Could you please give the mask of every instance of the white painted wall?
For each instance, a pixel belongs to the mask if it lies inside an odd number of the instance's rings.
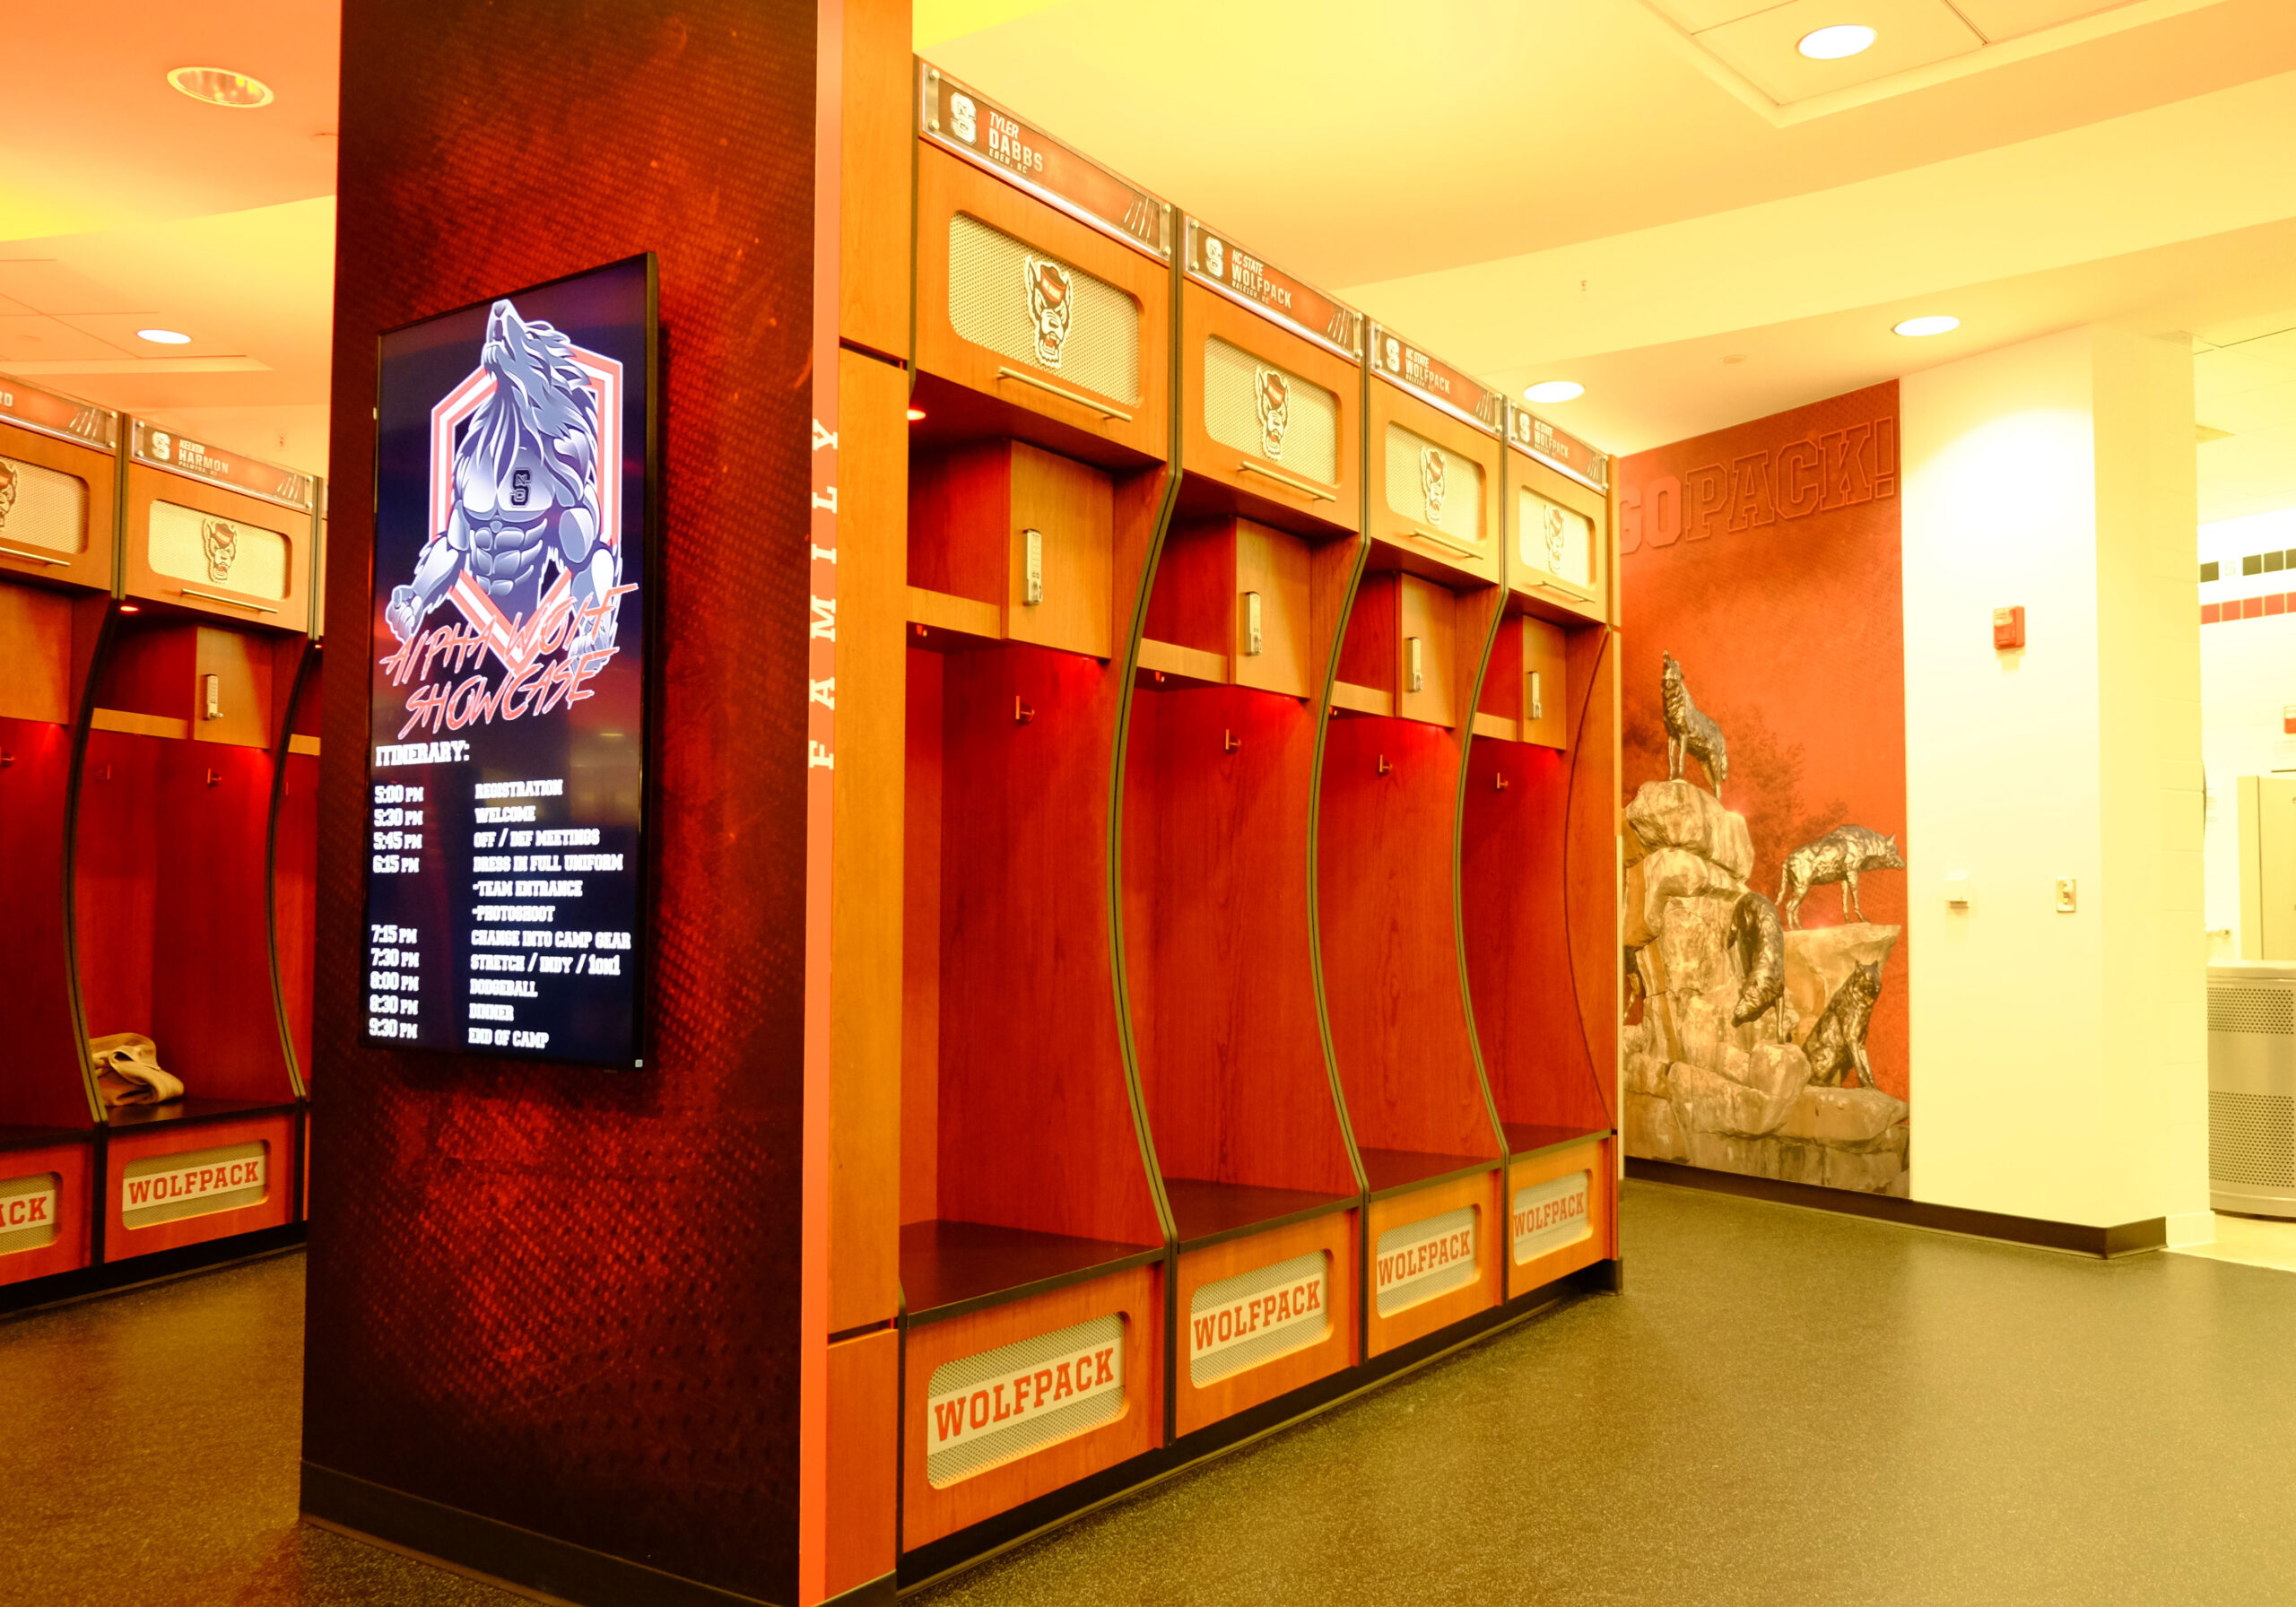
[[[2189,348],[2100,328],[2051,336],[1909,377],[1901,384],[1914,1197],[1964,1207],[2098,1225],[2206,1212],[2197,613],[2190,586],[2195,499]],[[1993,608],[2027,609],[2028,649],[1996,655],[1990,642]],[[1949,912],[1944,882],[1953,872],[1970,876],[1971,908]],[[2076,879],[2079,911],[2055,911],[2055,882]]]

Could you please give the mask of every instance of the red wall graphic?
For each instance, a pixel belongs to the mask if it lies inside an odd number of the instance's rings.
[[[1622,464],[1625,802],[1645,783],[1667,777],[1666,735],[1661,704],[1662,653],[1674,655],[1696,704],[1722,727],[1729,750],[1723,804],[1745,818],[1754,850],[1749,887],[1777,899],[1786,856],[1847,823],[1896,836],[1902,852],[1906,790],[1897,385],[1892,382],[1625,458]],[[1866,1041],[1877,1087],[1903,1100],[1909,1078],[1906,947],[1901,935],[1886,960]],[[1902,870],[1868,870],[1860,876],[1860,905],[1868,924],[1903,926],[1907,891]],[[1841,887],[1813,887],[1800,912],[1805,928],[1842,924]],[[1703,773],[1692,760],[1684,777],[1703,785]]]

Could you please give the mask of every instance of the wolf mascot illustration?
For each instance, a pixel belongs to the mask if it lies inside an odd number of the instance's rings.
[[[1882,967],[1877,963],[1857,964],[1832,995],[1803,1045],[1811,1067],[1810,1086],[1846,1086],[1852,1083],[1867,1088],[1875,1086],[1866,1042],[1873,1009],[1881,990]]]
[[[600,539],[598,397],[587,376],[570,358],[571,341],[547,322],[525,322],[507,299],[492,304],[480,360],[495,386],[461,430],[452,454],[453,508],[444,530],[433,533],[420,556],[412,582],[395,588],[385,616],[401,640],[410,639],[461,576],[467,574],[514,625],[536,614],[553,566],[568,573],[576,621],[565,644],[570,656],[613,646],[622,555],[617,546]]]

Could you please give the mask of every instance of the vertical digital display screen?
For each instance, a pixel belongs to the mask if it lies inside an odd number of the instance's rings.
[[[370,1045],[628,1067],[642,1065],[640,991],[647,950],[643,877],[650,487],[656,319],[654,260],[642,256],[387,333],[380,340],[374,553],[370,615],[365,1036]]]

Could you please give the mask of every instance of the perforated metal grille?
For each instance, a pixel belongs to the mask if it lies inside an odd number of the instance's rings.
[[[1190,1381],[1198,1387],[1320,1342],[1328,1333],[1328,1253],[1318,1251],[1200,1287],[1191,1299],[1188,1327]]]
[[[948,1362],[935,1368],[928,1384],[927,1476],[935,1488],[944,1487],[1092,1429],[1123,1414],[1124,1317],[1111,1315]],[[1096,1359],[1110,1351],[1111,1384],[1075,1383],[1080,1368],[1097,1377]],[[1041,1407],[1022,1403],[1046,1396]]]
[[[151,506],[147,543],[148,560],[154,572],[204,586],[220,586],[248,595],[282,598],[287,591],[289,541],[283,533],[239,520],[228,520],[170,502],[155,500]]]
[[[54,1242],[59,1231],[57,1220],[60,1208],[60,1174],[46,1172],[0,1179],[0,1255],[39,1248]]]
[[[155,1156],[131,1162],[123,1168],[119,1184],[123,1222],[131,1229],[257,1204],[267,1198],[270,1173],[268,1142],[255,1141],[205,1150]],[[212,1186],[197,1174],[251,1161],[257,1164],[255,1183],[225,1191],[204,1192]]]
[[[1478,1207],[1468,1206],[1432,1218],[1401,1225],[1380,1235],[1374,1264],[1378,1315],[1390,1316],[1470,1283],[1476,1276]],[[1464,1234],[1464,1253],[1454,1253],[1448,1248]]]
[[[2211,1090],[2210,1097],[2211,1177],[2214,1181],[2296,1189],[2296,1098]]]
[[[1326,484],[1336,483],[1338,410],[1335,394],[1218,338],[1207,336],[1205,355],[1204,404],[1206,430],[1213,439],[1244,452],[1282,463],[1292,471]],[[1286,396],[1279,430],[1271,433],[1264,422],[1259,399],[1268,375],[1276,376]]]
[[[963,213],[956,213],[949,225],[949,317],[960,336],[1008,359],[1051,372],[1100,395],[1132,403],[1139,400],[1140,308],[1128,293]],[[1056,343],[1040,347],[1031,291],[1032,260],[1057,264],[1069,277],[1067,321]]]
[[[37,465],[0,456],[0,541],[65,552],[79,552],[86,548],[86,485],[78,477]]]
[[[1386,433],[1386,483],[1388,506],[1396,513],[1440,531],[1461,544],[1478,550],[1483,546],[1483,471],[1477,464],[1395,423],[1388,423]],[[1442,499],[1439,517],[1431,517],[1425,494],[1422,454],[1431,451],[1438,455],[1444,465]]]
[[[2296,1035],[2296,991],[2215,985],[2208,990],[2208,1030],[2288,1036]]]

